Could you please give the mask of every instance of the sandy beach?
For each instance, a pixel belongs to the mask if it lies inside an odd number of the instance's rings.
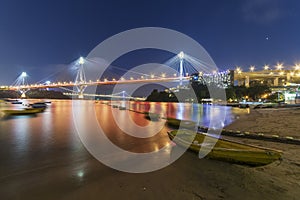
[[[283,161],[279,164],[272,164],[267,166],[245,170],[254,177],[256,177],[257,185],[251,187],[256,187],[261,194],[268,193],[263,199],[298,199],[300,192],[300,157],[299,153],[300,149],[300,145],[295,145],[257,140],[226,137],[232,140],[240,141],[249,144],[253,144],[259,146],[277,149],[283,151]],[[299,139],[300,137],[300,128],[299,124],[300,116],[300,109],[258,109],[253,110],[251,109],[249,114],[237,116],[236,121],[226,127],[226,129],[237,130],[243,132],[247,131],[251,133],[262,133],[266,135],[273,135],[275,134],[283,137],[290,136]],[[267,181],[263,184],[258,182],[260,181]],[[271,190],[275,189],[275,191]]]
[[[248,115],[247,114],[236,116],[236,120],[231,124],[226,127],[226,129],[239,130],[243,132],[246,131],[253,133],[261,133],[269,135],[289,136],[294,137],[300,139],[300,127],[298,123],[300,118],[300,108],[281,108],[279,109],[251,109]]]

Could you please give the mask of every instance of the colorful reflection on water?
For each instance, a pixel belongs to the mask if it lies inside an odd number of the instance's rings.
[[[0,178],[8,175],[46,165],[51,165],[62,162],[71,164],[77,160],[83,160],[91,157],[82,144],[76,132],[74,125],[71,100],[52,100],[52,104],[42,113],[32,116],[28,116],[2,117],[0,121],[0,144],[2,151],[0,152],[1,162]],[[152,135],[150,121],[146,119],[143,114],[135,112],[120,110],[106,104],[118,104],[121,102],[100,102],[86,101],[87,108],[89,107],[95,109],[95,113],[98,120],[108,137],[113,142],[122,148],[134,152],[144,152],[155,151],[169,144],[170,141],[166,133],[169,128],[163,124],[159,128],[158,133],[152,137],[146,138]],[[211,119],[216,119],[222,113],[226,112],[226,117],[223,125],[230,124],[234,119],[236,114],[247,114],[248,111],[229,107],[182,103],[133,102],[133,101],[126,102],[126,107],[132,110],[143,112],[149,112],[158,113],[163,116],[195,121],[199,120],[201,125],[208,126]],[[146,137],[143,139],[137,139],[125,133],[118,126],[113,115],[114,111],[117,115],[118,123],[124,126],[131,126],[128,120],[131,120],[137,125],[141,127],[148,127],[138,134]],[[20,109],[22,105],[1,104],[0,109]],[[130,119],[124,112],[129,112]],[[81,116],[87,118],[94,116]],[[161,122],[152,122],[158,124]]]
[[[219,117],[224,115],[225,117],[223,124],[225,126],[233,122],[236,114],[246,114],[246,110],[241,110],[241,109],[224,106],[205,104],[180,103],[151,102],[127,102],[127,108],[141,112],[148,112],[160,114],[162,118],[163,117],[178,118],[176,119],[186,120],[199,121],[201,126],[209,126],[211,120],[217,120]],[[116,101],[116,102],[112,103],[118,105],[122,103]]]

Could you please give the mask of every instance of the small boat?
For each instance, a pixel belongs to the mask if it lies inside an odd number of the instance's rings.
[[[243,102],[239,102],[239,108],[253,108],[259,105],[263,104],[263,102],[259,102],[245,101],[241,101]]]
[[[197,127],[197,123],[193,121],[187,120],[181,120],[174,118],[167,118],[167,124],[172,127],[179,128],[179,127],[183,128],[192,129],[190,128],[195,128]]]
[[[148,112],[144,112],[144,117],[149,120],[154,121],[158,121],[160,117],[160,114]]]
[[[197,153],[201,150],[199,149],[208,150],[209,152],[206,156],[207,158],[224,161],[232,163],[253,166],[261,166],[266,165],[278,160],[281,160],[282,155],[282,151],[272,149],[259,147],[228,140],[215,138],[202,133],[195,134],[195,132],[188,130],[174,130],[168,132],[169,138],[179,145],[182,146],[187,147],[191,150]],[[205,138],[205,143],[203,142]]]
[[[36,103],[31,104],[29,105],[33,108],[44,108],[44,110],[47,106],[48,105],[44,102],[38,102]]]
[[[40,108],[25,108],[27,109],[15,110],[3,110],[3,112],[7,115],[29,115],[36,114],[42,112]]]
[[[20,101],[15,101],[11,102],[11,104],[22,104],[22,102]]]
[[[265,103],[261,104],[255,106],[254,109],[258,109],[269,108],[276,108],[280,105],[277,103],[267,102],[269,103]]]

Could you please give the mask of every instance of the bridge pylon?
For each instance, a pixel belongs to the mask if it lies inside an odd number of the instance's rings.
[[[79,99],[83,99],[84,97],[84,91],[86,87],[87,86],[81,85],[78,87],[76,88],[79,88],[78,93],[78,97]]]
[[[87,86],[83,84],[87,83],[86,82],[86,78],[84,68],[85,59],[82,57],[80,57],[78,61],[79,66],[77,74],[76,79],[75,81],[78,94],[78,98],[81,99],[85,98],[84,97],[84,93],[83,95],[85,89],[86,89]]]
[[[182,86],[183,78],[184,74],[183,76],[183,65],[184,57],[184,53],[182,50],[178,55],[178,56],[180,60],[179,76],[180,80],[180,86]]]
[[[13,86],[17,87],[19,89],[17,89],[21,94],[21,98],[26,98],[26,95],[25,95],[28,90],[29,89],[24,89],[24,87],[26,83],[26,79],[28,76],[26,72],[22,72],[18,77],[13,84]]]
[[[19,90],[21,94],[21,98],[26,98],[26,92],[29,90],[22,89],[20,90]]]

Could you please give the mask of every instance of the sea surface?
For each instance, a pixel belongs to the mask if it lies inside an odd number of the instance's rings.
[[[86,174],[92,174],[99,162],[90,154],[82,143],[80,133],[78,133],[79,127],[75,124],[79,121],[74,119],[74,109],[77,105],[83,110],[93,109],[93,114],[85,115],[81,115],[83,121],[89,121],[95,118],[101,128],[112,142],[121,148],[131,152],[150,152],[159,150],[170,143],[167,133],[170,128],[163,121],[153,122],[147,120],[141,112],[149,112],[158,113],[162,116],[188,120],[198,121],[200,125],[209,126],[212,120],[218,119],[225,114],[224,120],[221,120],[224,126],[233,122],[238,115],[247,114],[246,110],[231,107],[184,103],[170,103],[136,102],[132,101],[128,102],[92,101],[76,100],[75,104],[70,100],[50,100],[51,102],[45,111],[36,115],[6,117],[1,112],[0,129],[0,157],[1,161],[0,170],[0,193],[8,198],[20,198],[25,194],[41,195],[41,199],[45,193],[51,193],[54,199],[56,194],[63,192],[70,192],[80,184],[84,182],[94,181],[95,180]],[[0,103],[0,110],[9,109],[21,109],[24,105],[13,105],[9,103]],[[111,105],[126,106],[127,110],[119,110]],[[134,136],[128,135],[127,131],[137,130],[135,127],[139,127],[138,131],[135,131]],[[24,104],[35,102],[36,100],[24,100]],[[156,128],[153,134],[153,124]],[[140,136],[142,139],[135,138]],[[49,191],[49,187],[54,187],[50,190]],[[152,127],[148,125],[152,123]]]

